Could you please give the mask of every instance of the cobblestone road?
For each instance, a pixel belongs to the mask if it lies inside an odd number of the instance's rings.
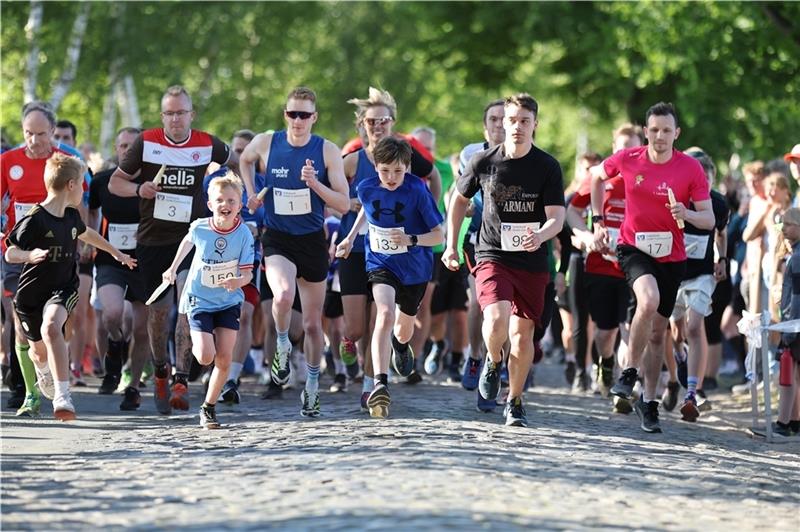
[[[201,386],[193,385],[191,413],[164,418],[156,415],[149,387],[139,413],[119,413],[117,398],[98,397],[92,387],[74,394],[80,420],[66,425],[51,420],[49,406],[41,419],[19,420],[6,410],[2,416],[2,529],[192,528],[282,529],[515,529],[800,530],[800,442],[769,445],[746,435],[746,402],[717,396],[714,410],[695,424],[682,423],[675,414],[662,415],[663,435],[643,434],[634,416],[611,415],[608,404],[596,397],[571,395],[561,385],[560,366],[545,364],[539,369],[537,387],[527,395],[530,429],[505,428],[499,414],[476,413],[474,395],[456,386],[430,382],[414,387],[392,385],[392,418],[378,421],[359,413],[356,387],[344,394],[322,394],[324,418],[308,420],[299,417],[299,391],[286,391],[281,401],[262,401],[256,384],[245,384],[243,403],[234,408],[218,407],[224,430],[205,432],[196,426]]]

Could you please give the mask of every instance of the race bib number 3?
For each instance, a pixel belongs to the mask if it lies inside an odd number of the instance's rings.
[[[274,188],[273,195],[275,209],[275,213],[279,215],[300,215],[311,213],[310,193],[310,189],[284,189]]]
[[[201,274],[201,281],[202,285],[211,288],[218,288],[222,286],[222,282],[229,278],[233,278],[237,277],[238,265],[238,261],[235,260],[217,264],[203,264]]]
[[[688,259],[704,259],[708,248],[709,240],[709,235],[684,234],[684,239],[686,254]]]
[[[32,208],[37,204],[33,203],[18,203],[18,202],[14,204],[15,219],[18,223],[30,210]]]
[[[183,223],[187,223],[191,221],[192,203],[192,197],[169,193],[157,192],[156,196],[153,216],[157,219],[162,220]]]
[[[111,245],[121,250],[131,250],[136,248],[136,235],[138,227],[138,224],[116,224],[112,223],[108,225],[108,240]]]
[[[662,258],[670,255],[672,250],[673,238],[671,232],[636,232],[635,237],[636,247],[640,250],[654,258]]]
[[[533,231],[538,230],[540,226],[539,222],[533,223],[509,223],[501,222],[501,249],[504,251],[518,252],[525,251],[523,248],[523,239],[527,234],[529,229]]]
[[[370,225],[369,228],[369,233],[370,249],[374,252],[390,255],[404,253],[408,251],[407,246],[398,245],[393,243],[389,238],[393,228],[386,228]]]

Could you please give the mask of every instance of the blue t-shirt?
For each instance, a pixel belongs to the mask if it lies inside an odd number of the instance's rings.
[[[265,182],[269,190],[264,198],[266,220],[265,225],[270,229],[296,235],[310,234],[321,230],[324,222],[324,201],[301,180],[301,172],[307,158],[312,161],[320,183],[329,186],[324,157],[324,139],[314,134],[306,145],[299,147],[288,144],[286,130],[273,133],[267,164]]]
[[[374,166],[367,156],[366,151],[362,149],[358,151],[358,158],[356,172],[350,184],[349,191],[350,198],[357,198],[357,187],[360,182],[368,178],[377,178],[378,174]],[[343,240],[348,235],[354,224],[358,214],[357,212],[349,211],[342,216],[339,234],[337,240],[337,244]],[[356,237],[352,248],[351,253],[364,253],[365,250],[364,237],[362,233]]]
[[[181,313],[193,315],[199,312],[214,312],[241,304],[245,298],[241,288],[229,293],[220,283],[226,278],[238,276],[241,271],[253,269],[254,257],[253,238],[248,228],[239,219],[234,227],[226,231],[215,228],[211,218],[200,218],[191,223],[189,233],[191,240],[195,247],[195,252],[191,265],[186,286],[181,296],[179,309]]]
[[[357,188],[358,197],[364,208],[369,224],[378,228],[402,228],[407,235],[418,235],[427,233],[441,224],[443,219],[428,188],[420,178],[407,173],[401,186],[392,192],[382,187],[378,177],[368,178],[360,182]],[[432,247],[418,246],[409,247],[407,253],[387,254],[372,249],[373,243],[371,239],[366,247],[366,270],[388,269],[405,285],[410,285],[428,282],[432,278],[433,258]]]
[[[265,209],[263,204],[251,215],[247,206],[247,194],[246,189],[243,189],[242,208],[240,212],[240,219],[247,225],[253,225],[259,233],[264,226],[265,218]],[[207,207],[208,199],[208,188],[211,180],[217,177],[223,176],[227,174],[229,170],[226,166],[222,166],[216,171],[206,176],[203,182],[203,197],[206,204],[206,216],[211,218],[212,214]],[[260,263],[262,255],[261,242],[254,238],[254,263]],[[256,191],[260,191],[264,186],[264,175],[257,173],[254,176],[254,182]]]

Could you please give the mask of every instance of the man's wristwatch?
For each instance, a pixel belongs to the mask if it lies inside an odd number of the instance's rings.
[[[416,246],[417,246],[418,242],[418,236],[416,235],[409,235],[411,244],[410,245],[411,247]]]
[[[591,221],[594,226],[600,222],[604,221],[604,216],[602,215],[594,215],[591,217]]]

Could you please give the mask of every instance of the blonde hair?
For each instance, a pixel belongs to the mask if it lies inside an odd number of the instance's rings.
[[[83,176],[86,171],[86,166],[82,161],[74,157],[58,152],[56,152],[47,160],[44,173],[44,180],[47,190],[60,191],[66,188],[69,182],[82,180]]]
[[[243,184],[239,176],[230,169],[226,174],[213,178],[209,183],[208,188],[209,198],[213,187],[219,190],[227,187],[232,188],[237,191],[239,197],[241,198],[243,194]]]
[[[181,85],[174,85],[167,88],[162,98],[162,104],[164,99],[168,97],[168,96],[175,97],[185,96],[189,103],[190,109],[192,106],[192,99],[186,89]]]
[[[366,112],[369,108],[382,106],[387,108],[392,118],[396,119],[397,106],[395,100],[389,92],[372,87],[369,87],[368,98],[364,99],[353,98],[346,102],[356,106],[357,108],[355,112],[357,128],[362,123]]]
[[[315,92],[311,88],[300,86],[295,88],[288,94],[287,98],[287,102],[292,99],[301,100],[307,100],[316,106],[316,96]]]

